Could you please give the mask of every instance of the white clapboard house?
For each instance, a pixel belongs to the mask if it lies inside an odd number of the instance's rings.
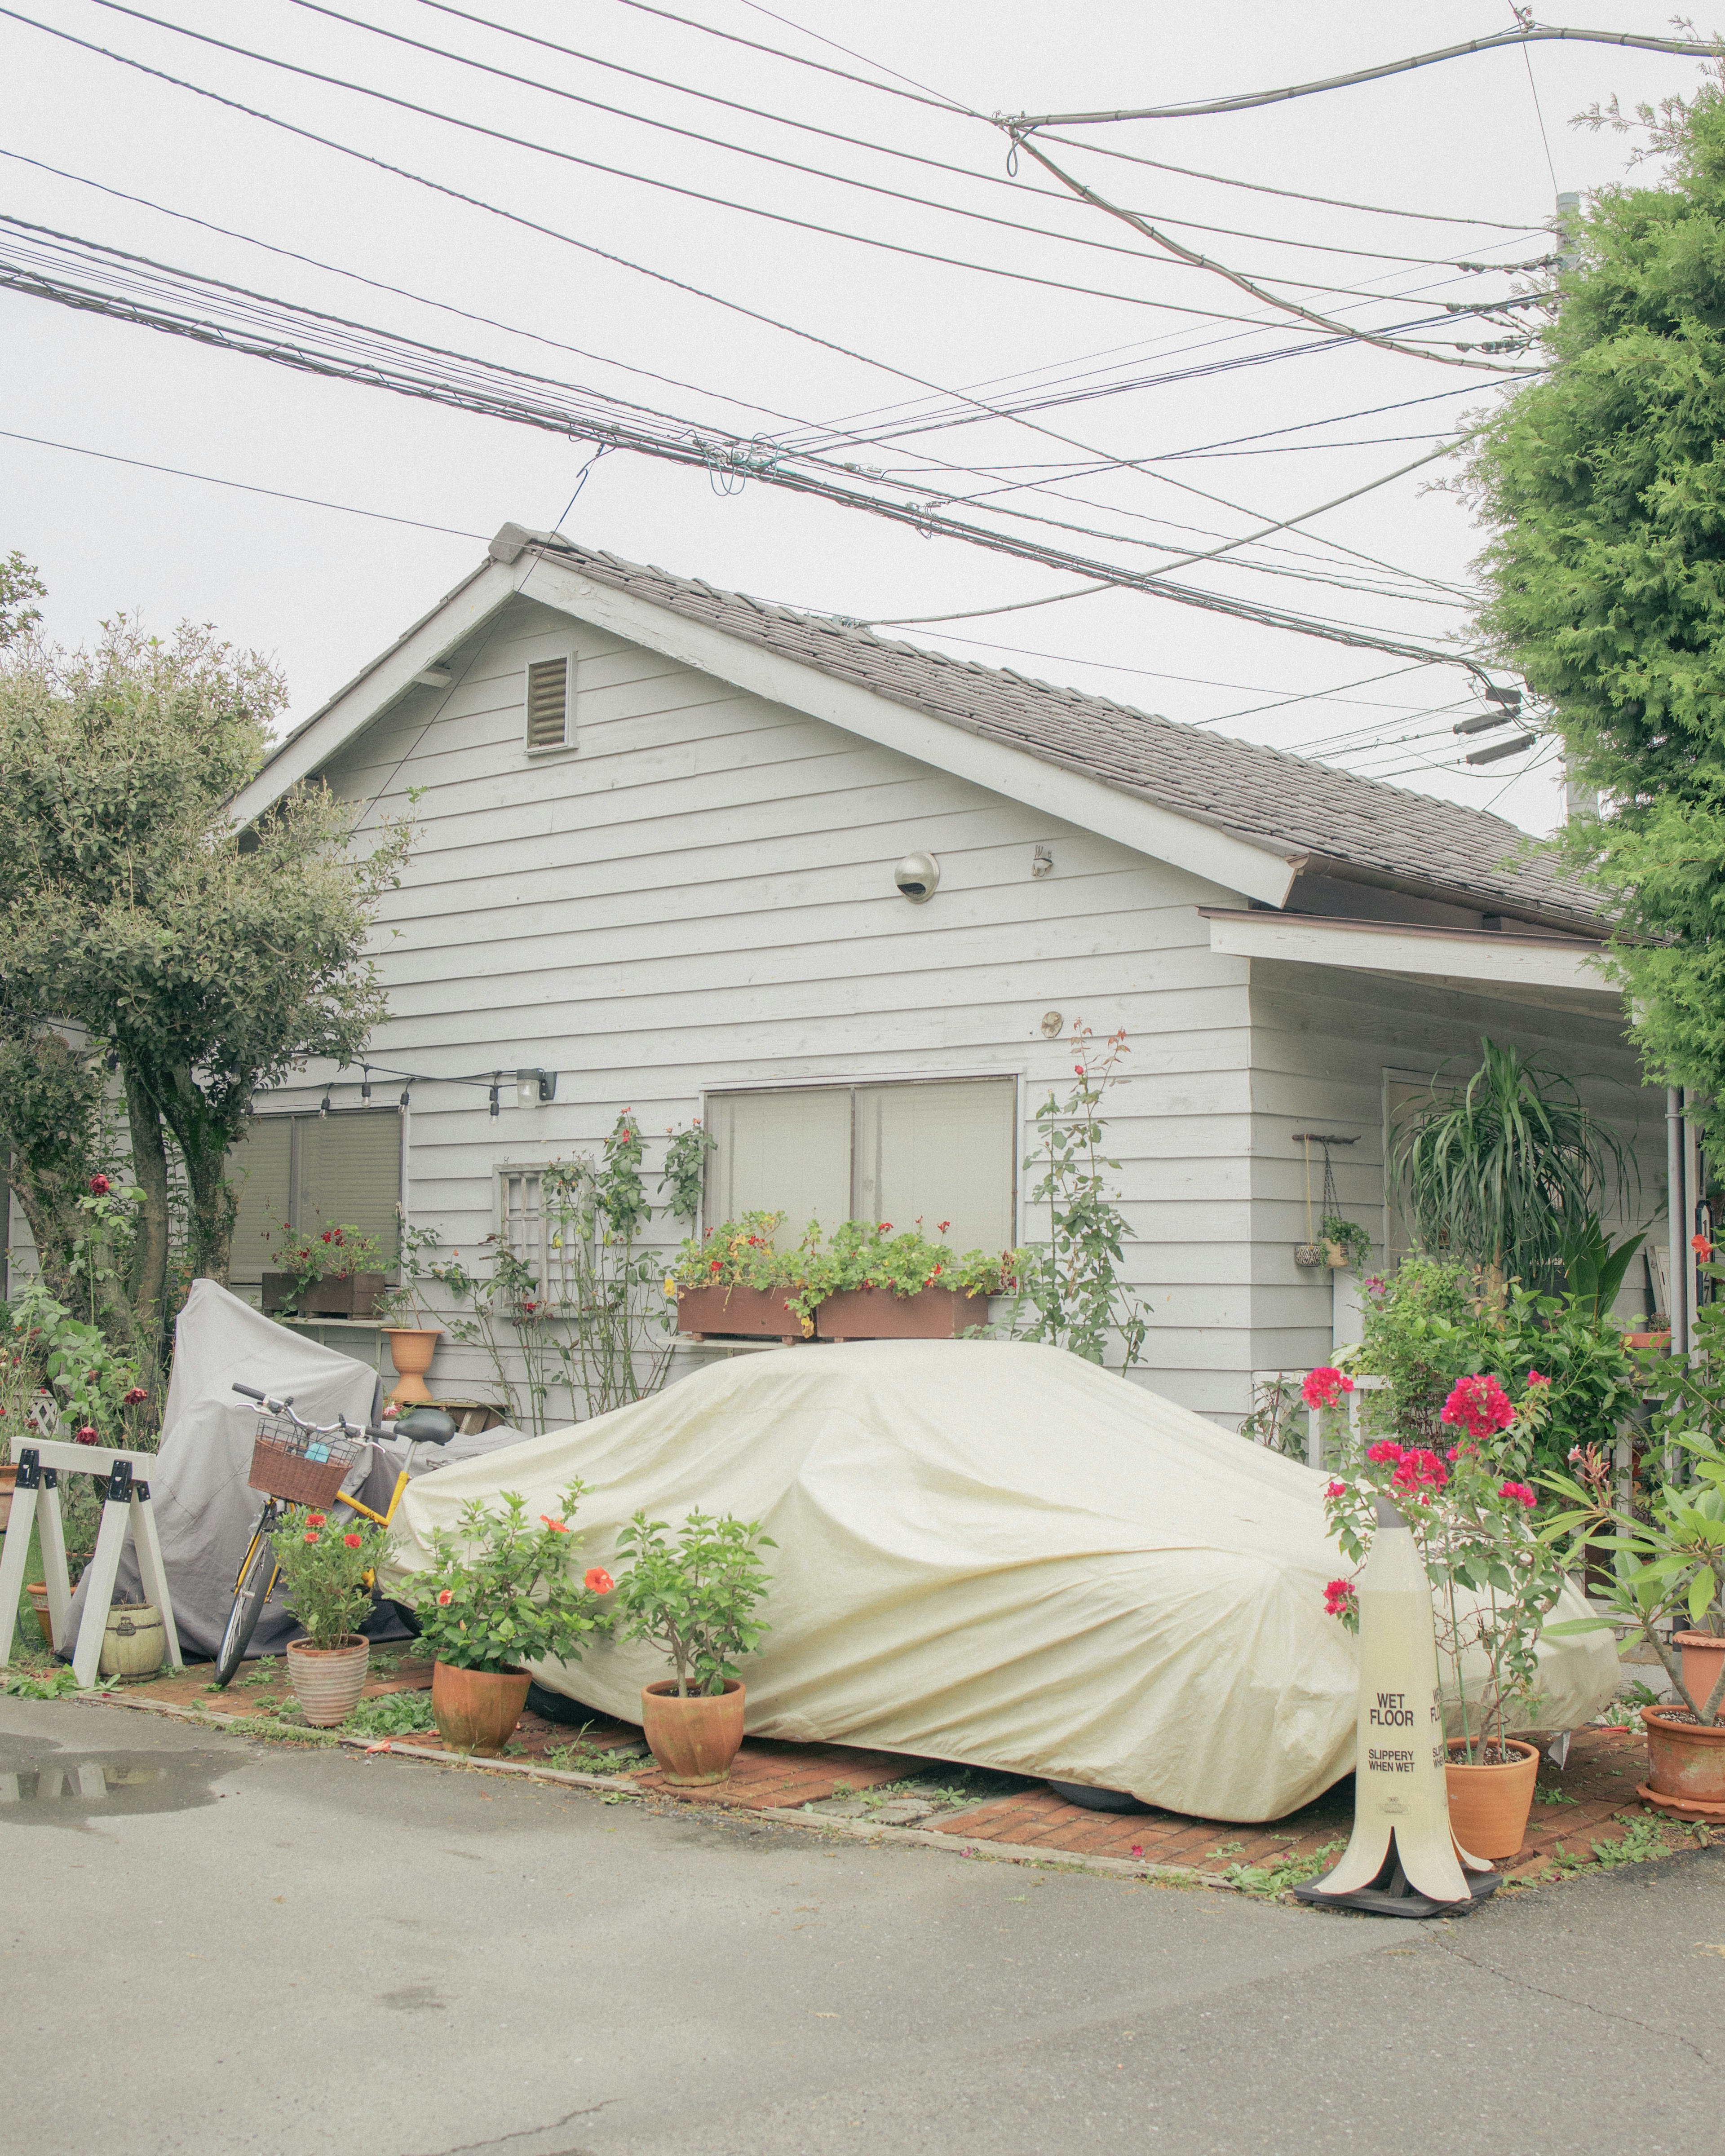
[[[397,1201],[470,1260],[498,1232],[540,1263],[534,1179],[545,1162],[599,1140],[627,1107],[654,1137],[699,1114],[714,1137],[705,1224],[758,1206],[805,1218],[949,1220],[957,1245],[1035,1238],[1024,1161],[1037,1105],[1070,1081],[1070,1028],[1127,1029],[1130,1076],[1113,1094],[1109,1141],[1131,1229],[1130,1278],[1154,1311],[1142,1374],[1166,1394],[1228,1423],[1247,1410],[1253,1372],[1307,1367],[1351,1336],[1347,1286],[1293,1261],[1307,1229],[1307,1132],[1332,1137],[1342,1208],[1393,1253],[1400,1236],[1383,1181],[1387,1123],[1447,1060],[1475,1060],[1482,1034],[1545,1052],[1646,1157],[1646,1214],[1656,1206],[1665,1102],[1641,1089],[1619,999],[1592,965],[1599,922],[1502,820],[1280,753],[506,526],[475,571],[281,745],[235,808],[250,819],[296,781],[320,780],[377,819],[414,812],[424,835],[375,938],[390,1004],[367,1072],[319,1069],[266,1099],[239,1163],[246,1176],[234,1275],[243,1292],[260,1280],[270,1219],[353,1220],[392,1235]],[[433,1383],[470,1390],[484,1370],[446,1343]]]

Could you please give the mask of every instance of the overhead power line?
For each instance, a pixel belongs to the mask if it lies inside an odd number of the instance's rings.
[[[1718,42],[1583,28],[1518,25],[1515,28],[1418,55],[1292,86],[1168,105],[1075,113],[1020,114],[1001,117],[1000,124],[1014,134],[1048,126],[1095,125],[1134,120],[1161,120],[1237,112],[1368,83],[1459,58],[1546,41],[1581,42],[1706,59],[1719,57]]]

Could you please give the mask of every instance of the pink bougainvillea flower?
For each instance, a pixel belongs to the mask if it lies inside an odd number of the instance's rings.
[[[110,1188],[110,1179],[105,1175],[98,1173],[90,1178],[89,1188],[91,1194],[99,1196],[108,1194]]]
[[[1443,1489],[1448,1480],[1447,1469],[1435,1453],[1423,1449],[1409,1449],[1404,1452],[1392,1477],[1392,1487],[1406,1491]]]
[[[1551,1378],[1531,1368],[1527,1374],[1527,1382],[1530,1387],[1549,1385],[1552,1382]]]
[[[1327,1583],[1324,1590],[1326,1614],[1332,1616],[1342,1616],[1357,1606],[1357,1592],[1353,1581],[1344,1578],[1337,1578]]]
[[[358,1533],[348,1533],[343,1537],[344,1545],[351,1548],[360,1548],[362,1544],[362,1538]]]
[[[1476,1374],[1460,1379],[1450,1394],[1440,1418],[1445,1424],[1464,1426],[1472,1438],[1482,1440],[1510,1425],[1514,1421],[1514,1409],[1501,1383],[1494,1376]]]
[[[594,1567],[587,1570],[583,1576],[583,1583],[588,1590],[599,1595],[608,1594],[614,1590],[615,1584],[611,1576],[603,1568]]]
[[[1353,1390],[1353,1380],[1334,1368],[1326,1366],[1315,1368],[1307,1374],[1302,1383],[1302,1397],[1309,1408],[1322,1409],[1333,1405],[1341,1394]]]
[[[1498,1494],[1501,1497],[1518,1502],[1525,1507],[1531,1508],[1537,1504],[1537,1495],[1533,1489],[1525,1483],[1515,1481],[1506,1481],[1500,1487]]]
[[[1333,1480],[1327,1486],[1326,1496],[1332,1499],[1345,1494],[1347,1485],[1339,1480]]]
[[[453,1594],[451,1590],[446,1589],[439,1592],[436,1599],[439,1606],[448,1606],[453,1599]]]
[[[1367,1449],[1366,1457],[1368,1461],[1375,1463],[1398,1462],[1403,1458],[1403,1448],[1392,1440],[1380,1440]]]

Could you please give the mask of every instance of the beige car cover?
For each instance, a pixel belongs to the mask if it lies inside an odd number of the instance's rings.
[[[396,1562],[408,1573],[427,1562],[433,1527],[454,1527],[465,1502],[518,1490],[536,1515],[577,1476],[589,1486],[577,1516],[584,1563],[619,1570],[615,1535],[637,1509],[675,1525],[692,1508],[759,1521],[773,1540],[768,1638],[743,1666],[751,1735],[866,1747],[1114,1789],[1182,1813],[1240,1822],[1279,1818],[1317,1795],[1353,1767],[1357,1683],[1356,1641],[1323,1611],[1323,1583],[1345,1568],[1324,1531],[1322,1476],[1060,1349],[1023,1343],[947,1341],[797,1347],[721,1361],[642,1402],[414,1482],[398,1515]],[[640,1686],[667,1672],[647,1644],[593,1644],[578,1665],[540,1667],[538,1681],[606,1714],[639,1722]],[[1609,1637],[1551,1643],[1541,1726],[1566,1727],[1589,1717],[1611,1697],[1617,1672]]]

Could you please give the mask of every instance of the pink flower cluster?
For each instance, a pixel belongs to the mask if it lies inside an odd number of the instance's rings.
[[[1304,1379],[1301,1389],[1302,1397],[1308,1407],[1320,1409],[1333,1406],[1341,1395],[1353,1390],[1353,1381],[1335,1368],[1322,1367],[1310,1372]]]
[[[1516,1502],[1530,1509],[1535,1506],[1538,1501],[1535,1491],[1525,1483],[1515,1481],[1506,1481],[1500,1487],[1498,1493],[1500,1497]]]
[[[1420,1448],[1404,1448],[1392,1440],[1381,1440],[1367,1448],[1366,1459],[1373,1464],[1392,1465],[1391,1487],[1406,1493],[1443,1490],[1448,1480],[1447,1468],[1435,1453]]]
[[[1358,1605],[1358,1595],[1354,1584],[1351,1580],[1337,1578],[1327,1583],[1324,1590],[1326,1614],[1332,1617],[1341,1617],[1356,1609]]]
[[[1447,1399],[1440,1418],[1446,1425],[1461,1425],[1475,1440],[1483,1440],[1513,1424],[1515,1411],[1500,1382],[1493,1376],[1476,1374],[1459,1379]]]

